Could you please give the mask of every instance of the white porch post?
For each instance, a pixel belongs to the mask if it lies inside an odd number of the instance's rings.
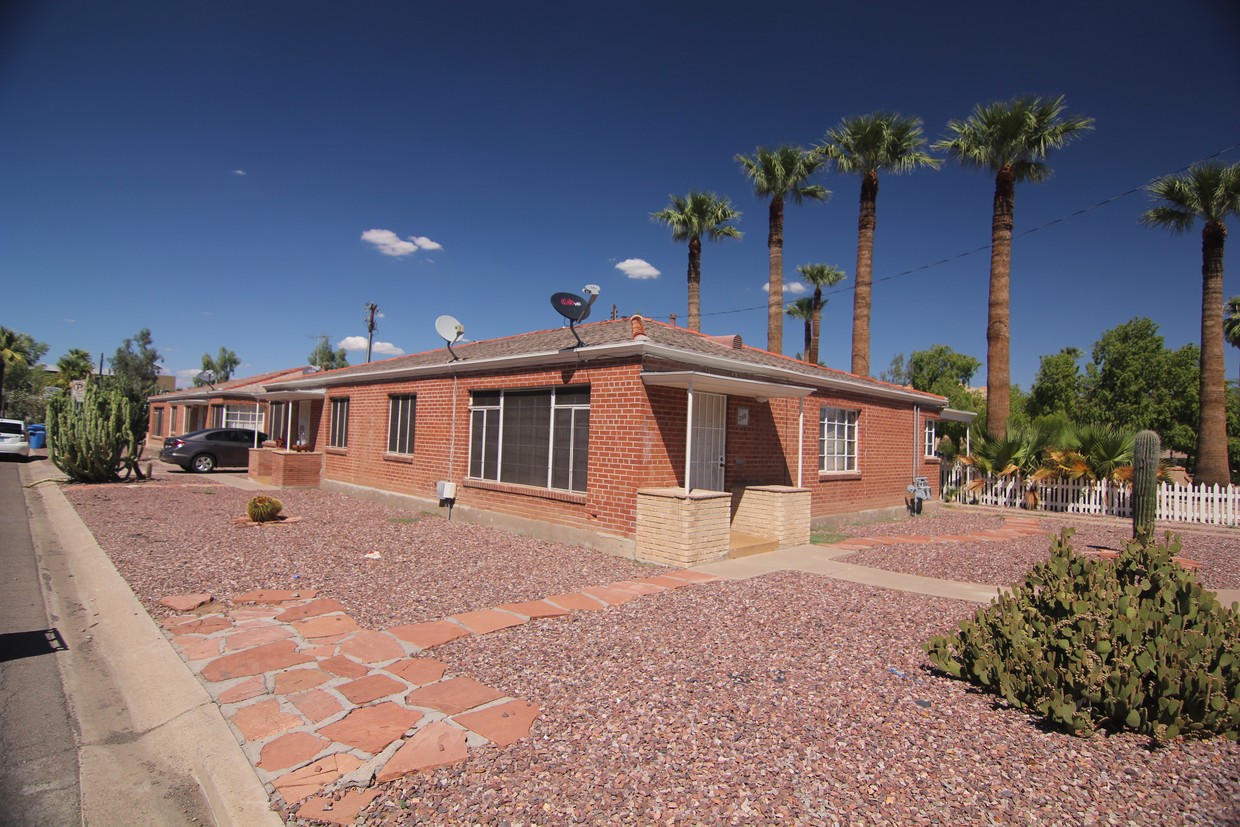
[[[797,488],[803,487],[804,436],[804,397],[798,397],[799,406],[798,427],[798,456],[797,479]]]
[[[692,444],[692,437],[694,398],[693,381],[690,377],[687,388],[687,411],[686,434],[685,473],[685,490],[687,495],[691,490]]]
[[[260,409],[260,403],[256,398],[255,407],[255,417],[254,440],[254,448],[259,448],[259,442],[258,435],[259,437]]]

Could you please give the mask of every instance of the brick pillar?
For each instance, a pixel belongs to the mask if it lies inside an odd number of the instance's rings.
[[[250,448],[248,462],[248,477],[257,481],[268,482],[272,475],[272,450],[265,448]]]
[[[730,550],[730,533],[729,524],[731,496],[724,492],[694,491],[688,494],[681,488],[638,489],[636,523],[636,555],[638,559],[680,567],[687,567],[727,558]]]
[[[801,545],[809,543],[811,494],[808,489],[777,485],[739,487],[735,492],[736,503],[730,527],[739,532],[778,540],[780,547]]]

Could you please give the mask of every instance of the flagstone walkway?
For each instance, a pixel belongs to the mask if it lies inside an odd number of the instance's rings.
[[[261,780],[290,806],[299,803],[298,816],[348,824],[379,792],[370,784],[466,760],[469,749],[489,744],[505,747],[527,736],[540,711],[538,705],[479,682],[426,655],[426,651],[456,638],[490,633],[541,618],[564,616],[576,611],[600,611],[645,595],[721,579],[701,572],[680,571],[456,615],[443,619],[373,631],[359,627],[340,603],[308,589],[297,591],[262,590],[235,597],[230,607],[213,602],[209,594],[171,596],[160,601],[180,613],[162,623],[173,644],[217,703]]]

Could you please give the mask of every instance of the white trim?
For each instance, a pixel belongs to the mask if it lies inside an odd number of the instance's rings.
[[[814,389],[704,373],[693,371],[647,371],[640,374],[642,380],[645,385],[687,389],[694,388],[701,391],[727,395],[752,397],[761,399],[805,397],[813,393]]]

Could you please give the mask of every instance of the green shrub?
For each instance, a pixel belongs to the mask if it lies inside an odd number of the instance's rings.
[[[1166,544],[1147,546],[1132,541],[1114,562],[1076,555],[1071,546],[1068,528],[1053,543],[1051,558],[1036,565],[1012,591],[981,609],[952,635],[933,637],[926,646],[931,662],[948,674],[972,682],[1060,728],[1084,735],[1098,729],[1139,732],[1161,742],[1181,736],[1206,738],[1216,735],[1235,740],[1240,732],[1240,611],[1221,606],[1213,592],[1202,589],[1195,574],[1172,561],[1181,544],[1168,535]]]
[[[252,498],[247,505],[247,513],[252,522],[266,522],[274,520],[279,516],[283,506],[279,500],[263,495],[259,495]]]

